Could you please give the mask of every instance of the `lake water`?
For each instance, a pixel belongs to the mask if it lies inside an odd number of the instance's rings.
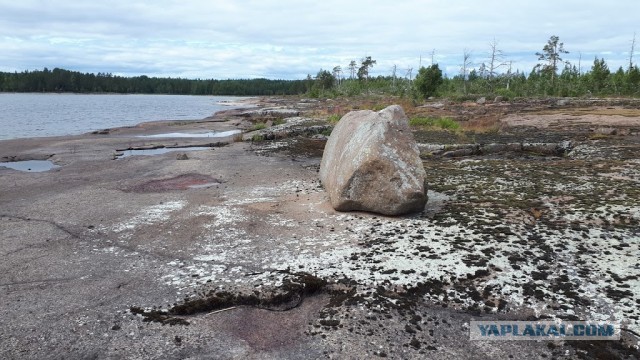
[[[169,95],[128,95],[110,94],[106,95],[88,94],[48,94],[26,93],[0,93],[0,140],[20,138],[68,135],[75,135],[102,129],[135,125],[142,122],[161,120],[199,120],[212,115],[218,111],[231,108],[226,102],[230,104],[244,98],[236,97]]]

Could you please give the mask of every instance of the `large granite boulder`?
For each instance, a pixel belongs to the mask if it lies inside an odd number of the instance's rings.
[[[400,106],[394,105],[375,113],[368,110],[350,112],[343,117],[335,127],[326,144],[320,168],[320,179],[329,195],[333,208],[339,211],[366,211],[389,215],[398,215],[423,210],[427,200],[425,180],[426,175],[419,155],[419,151],[409,127],[407,118]]]

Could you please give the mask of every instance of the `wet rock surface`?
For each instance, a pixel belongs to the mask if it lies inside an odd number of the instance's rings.
[[[640,309],[640,194],[639,125],[616,125],[616,134],[594,136],[592,125],[572,125],[544,128],[509,126],[498,132],[477,133],[474,143],[557,143],[568,139],[574,146],[562,156],[525,153],[507,155],[500,153],[422,159],[431,188],[424,212],[395,218],[365,213],[340,213],[333,210],[317,178],[324,141],[302,135],[261,142],[237,142],[211,150],[189,152],[189,160],[177,161],[175,153],[113,160],[114,149],[174,144],[174,140],[136,139],[141,129],[112,129],[109,134],[0,142],[1,157],[26,160],[44,156],[62,166],[54,171],[34,174],[0,168],[1,197],[0,206],[0,319],[0,358],[362,358],[366,357],[464,359],[542,357],[564,359],[639,358]],[[621,320],[624,329],[621,341],[559,341],[469,342],[469,321],[548,319]],[[414,136],[429,144],[460,143],[460,134],[414,130]],[[227,122],[216,121],[212,131],[240,120],[229,115]],[[183,139],[179,146],[197,144],[197,140]],[[605,114],[597,127],[608,127]],[[205,181],[216,185],[191,188]]]

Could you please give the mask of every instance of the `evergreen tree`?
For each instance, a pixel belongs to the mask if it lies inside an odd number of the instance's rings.
[[[595,59],[589,75],[590,77],[590,89],[593,93],[598,94],[602,92],[606,88],[608,78],[610,74],[610,71],[604,59],[599,59],[596,57]]]
[[[543,73],[550,75],[552,84],[554,83],[558,68],[559,63],[563,62],[563,59],[561,58],[562,54],[568,54],[569,52],[565,50],[562,42],[559,42],[559,37],[554,35],[550,37],[547,43],[543,48],[543,52],[536,53],[539,59],[547,63],[545,64],[539,64],[542,68]]]
[[[438,64],[434,64],[426,68],[424,67],[420,67],[418,74],[415,79],[414,83],[417,91],[423,98],[427,98],[435,95],[437,91],[439,86],[443,83],[443,79],[442,72],[439,68]]]
[[[376,65],[376,60],[372,60],[371,56],[367,56],[366,58],[362,59],[361,63],[361,67],[359,68],[357,72],[357,76],[359,80],[368,80],[369,76],[369,69],[372,68],[375,63]]]

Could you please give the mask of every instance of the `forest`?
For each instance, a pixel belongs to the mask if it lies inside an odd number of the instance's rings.
[[[150,77],[146,76],[126,77],[104,73],[92,74],[56,68],[52,70],[46,68],[42,70],[16,72],[12,73],[0,72],[0,92],[62,92],[85,93],[160,94],[200,95],[229,95],[236,96],[259,95],[287,95],[300,94],[307,91],[306,81],[288,80],[248,79],[230,80],[211,80]]]
[[[126,77],[104,73],[92,74],[56,68],[21,72],[0,72],[0,92],[62,92],[85,93],[128,93],[199,95],[263,96],[268,95],[304,95],[312,97],[329,97],[379,94],[413,98],[417,100],[433,97],[444,97],[452,99],[471,99],[482,96],[500,96],[506,100],[521,97],[611,97],[640,97],[640,70],[633,62],[633,43],[628,68],[610,69],[604,58],[595,58],[589,70],[583,71],[581,66],[564,61],[561,57],[568,53],[557,36],[551,36],[541,51],[535,54],[540,62],[528,73],[518,71],[512,72],[511,65],[504,57],[495,40],[490,45],[488,60],[477,67],[472,67],[469,54],[465,49],[459,74],[451,77],[444,76],[437,63],[419,69],[416,75],[412,76],[410,70],[404,78],[396,76],[395,68],[391,76],[369,76],[371,70],[377,63],[371,56],[361,59],[359,63],[354,60],[347,66],[348,74],[339,66],[333,67],[332,71],[320,69],[315,76],[309,75],[303,80],[240,79],[214,80],[150,77],[146,76]]]

